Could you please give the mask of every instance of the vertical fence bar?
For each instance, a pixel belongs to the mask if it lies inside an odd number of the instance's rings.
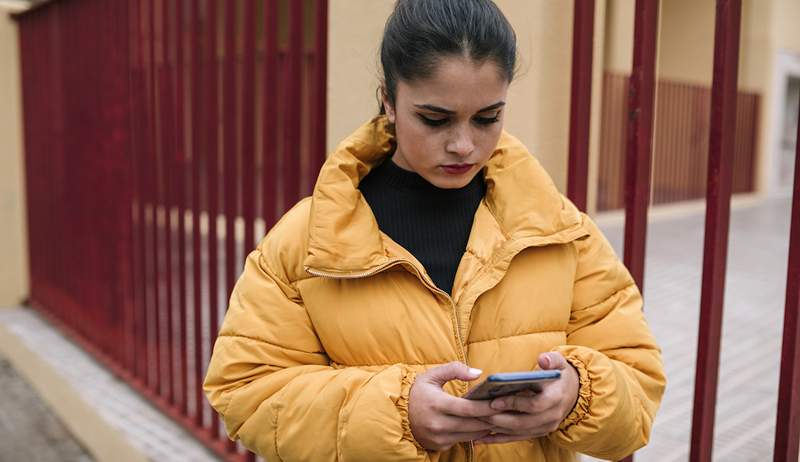
[[[176,173],[174,162],[176,150],[175,135],[176,130],[173,86],[174,68],[171,51],[172,33],[169,25],[172,15],[169,8],[174,2],[163,1],[161,5],[161,42],[162,64],[161,81],[163,100],[163,122],[160,124],[163,130],[163,148],[161,158],[164,199],[162,206],[164,213],[164,240],[165,268],[163,281],[166,287],[165,315],[166,319],[164,335],[165,339],[166,375],[163,385],[166,390],[166,400],[169,405],[174,405],[175,375],[175,363],[174,315],[175,309],[173,295],[174,282],[173,273],[173,255],[172,242],[174,238],[172,222],[173,203],[175,191],[174,182]]]
[[[796,146],[794,185],[787,278],[780,380],[778,398],[774,455],[774,462],[788,462],[797,461],[799,457],[800,433],[800,117],[798,117],[798,134]]]
[[[134,183],[133,203],[135,204],[134,213],[133,247],[134,251],[132,262],[134,270],[134,309],[133,338],[134,342],[132,363],[130,370],[136,379],[143,380],[143,371],[146,367],[146,345],[144,339],[146,332],[144,321],[145,300],[144,251],[144,218],[143,189],[142,184],[144,171],[142,166],[144,133],[143,126],[144,117],[142,104],[144,97],[142,77],[143,72],[142,61],[141,12],[143,2],[128,2],[131,9],[130,27],[131,35],[130,39],[132,60],[130,73],[131,85],[131,107],[132,111],[131,124],[131,160]]]
[[[209,21],[208,98],[209,108],[207,120],[207,134],[208,138],[206,164],[207,175],[208,257],[209,324],[207,334],[207,341],[212,349],[217,334],[219,322],[218,277],[219,272],[218,263],[218,252],[217,219],[219,206],[218,183],[219,174],[218,117],[218,76],[219,68],[217,44],[217,14],[219,10],[219,3],[215,0],[209,0]],[[211,419],[210,431],[213,439],[219,439],[219,417],[216,412],[210,409]]]
[[[225,294],[227,299],[235,281],[236,249],[236,231],[235,226],[237,215],[238,184],[237,171],[237,153],[238,125],[236,96],[237,92],[236,70],[239,65],[238,54],[236,48],[238,2],[225,2],[225,51],[223,111],[224,137],[223,170],[225,231]]]
[[[192,151],[191,155],[192,239],[193,339],[194,359],[193,363],[194,401],[194,407],[195,411],[193,423],[197,429],[203,428],[203,421],[204,397],[202,389],[203,373],[203,326],[202,322],[203,304],[202,275],[201,216],[203,209],[201,202],[201,155],[203,151],[201,145],[202,125],[204,121],[201,115],[207,107],[201,104],[204,72],[200,65],[202,53],[201,30],[201,22],[199,0],[193,0],[191,4],[191,14],[190,29],[192,45],[189,50],[192,69],[191,92],[191,123]],[[206,33],[209,27],[206,23]]]
[[[326,115],[327,107],[326,103],[327,83],[327,33],[328,11],[328,0],[316,0],[314,18],[315,40],[313,54],[314,59],[312,107],[310,116],[312,120],[311,167],[309,173],[309,185],[313,188],[320,169],[326,159]]]
[[[260,179],[262,184],[261,196],[262,200],[262,214],[267,231],[271,228],[276,220],[276,198],[277,158],[278,154],[276,140],[277,136],[278,112],[276,108],[278,101],[277,85],[278,81],[278,54],[277,50],[278,30],[278,0],[265,0],[264,7],[264,61],[262,119],[263,120],[262,135],[263,153]]]
[[[567,194],[571,201],[581,210],[586,211],[587,205],[590,123],[592,88],[592,71],[595,0],[574,0],[573,35],[570,117],[570,129]]]
[[[148,362],[148,378],[151,390],[158,392],[158,385],[160,365],[160,350],[158,341],[160,304],[158,276],[158,256],[157,207],[158,203],[157,188],[157,152],[156,148],[157,140],[156,72],[157,70],[155,54],[155,10],[156,0],[150,0],[148,12],[148,45],[149,49],[148,72],[149,88],[148,97],[150,105],[148,116],[149,127],[148,134],[149,167],[151,171],[148,177],[148,201],[150,220],[149,219],[151,253],[150,272],[150,283],[152,287],[152,302],[149,313],[148,340],[152,354],[152,361]]]
[[[238,189],[239,179],[237,173],[238,140],[237,91],[236,71],[239,65],[239,59],[236,45],[237,33],[237,16],[239,2],[225,2],[225,37],[223,94],[223,121],[224,127],[223,176],[225,231],[224,254],[224,286],[223,293],[227,302],[235,282],[236,272],[236,228]],[[232,441],[227,440],[228,450],[234,452],[236,447]],[[212,337],[217,337],[215,328]]]
[[[255,48],[256,44],[255,27],[257,18],[255,12],[255,0],[246,0],[244,7],[244,58],[242,128],[241,176],[242,188],[242,214],[244,221],[244,241],[242,245],[242,255],[246,256],[255,244],[255,232],[254,228],[255,214],[255,187],[254,182],[255,160]]]
[[[298,199],[300,194],[299,185],[301,160],[300,149],[301,109],[301,98],[303,47],[303,2],[293,1],[289,3],[289,38],[285,61],[287,66],[286,79],[283,83],[286,98],[284,126],[283,153],[283,182],[284,188],[283,205],[282,211],[288,210]]]
[[[186,198],[185,178],[187,173],[185,129],[185,103],[184,99],[185,83],[184,39],[184,0],[178,0],[175,5],[176,53],[176,119],[177,135],[175,183],[178,226],[178,283],[179,335],[177,345],[177,353],[180,359],[180,391],[179,412],[184,416],[188,415],[188,370],[187,315],[186,252],[186,228],[185,224]]]
[[[653,127],[655,92],[655,68],[657,48],[658,18],[659,0],[637,0],[635,6],[634,45],[632,74],[629,82],[627,144],[625,171],[625,206],[624,262],[642,293],[644,293],[644,266],[647,230],[647,215],[650,196],[651,182],[650,178],[653,136]],[[623,459],[629,462],[633,460],[632,456]]]
[[[709,155],[707,176],[708,181],[700,323],[699,328],[690,460],[696,462],[711,460],[713,444],[714,416],[716,400],[719,357],[729,226],[732,168],[734,146],[741,9],[741,0],[718,0],[716,10],[714,69],[711,104]]]
[[[624,249],[624,261],[641,291],[644,292],[644,267],[647,230],[647,214],[650,196],[650,182],[655,94],[655,68],[657,48],[658,16],[659,0],[637,0],[636,5],[634,38],[633,67],[629,85],[629,113],[627,136],[627,155],[625,167],[625,195],[626,211]]]

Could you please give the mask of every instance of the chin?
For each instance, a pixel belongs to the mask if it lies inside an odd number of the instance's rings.
[[[431,184],[441,189],[459,189],[465,187],[471,182],[475,175],[475,173],[470,172],[463,175],[456,176],[452,176],[440,174],[424,178]]]

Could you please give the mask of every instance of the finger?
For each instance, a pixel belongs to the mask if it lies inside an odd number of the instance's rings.
[[[474,441],[474,443],[479,444],[491,444],[504,443],[518,441],[527,440],[540,437],[546,434],[538,435],[517,435],[497,434],[493,434]]]
[[[441,387],[448,381],[456,379],[467,381],[471,381],[477,379],[482,374],[482,370],[473,368],[469,368],[466,364],[459,362],[453,362],[433,368],[428,371],[423,375],[429,382],[434,383]]]
[[[521,395],[513,395],[497,398],[491,402],[491,408],[500,411],[506,412],[511,411],[515,411],[528,414],[535,414],[543,412],[549,409],[557,404],[557,400],[552,397],[550,393],[545,394],[544,392],[530,397]]]
[[[435,425],[432,425],[431,431],[435,433],[448,433],[484,431],[491,430],[494,426],[493,424],[474,418],[457,417],[453,416],[443,415],[435,418]]]
[[[492,408],[490,400],[471,400],[460,398],[447,394],[438,404],[437,411],[450,415],[464,417],[471,417],[476,418],[490,416],[502,412]]]
[[[541,369],[546,370],[561,370],[567,367],[567,362],[563,355],[557,352],[547,352],[539,355],[538,359],[538,363]]]
[[[558,417],[549,412],[542,414],[522,414],[504,413],[485,418],[483,421],[491,424],[501,430],[496,430],[496,432],[513,434],[530,433],[534,430],[540,430],[544,432],[558,422]]]

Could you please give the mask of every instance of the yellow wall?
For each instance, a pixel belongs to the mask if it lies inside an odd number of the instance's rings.
[[[0,267],[0,307],[17,304],[26,297],[28,288],[28,275],[23,181],[21,112],[20,105],[21,97],[20,93],[18,45],[16,27],[8,15],[8,11],[0,7],[0,102],[0,181],[0,255],[3,261]]]
[[[572,2],[545,0],[496,0],[498,4],[511,22],[518,36],[520,74],[510,88],[506,121],[506,128],[525,143],[549,171],[558,186],[563,189],[566,179],[566,161],[568,142],[572,26]],[[394,4],[392,0],[332,0],[330,4],[329,28],[328,127],[328,151],[332,150],[338,142],[364,121],[378,113],[375,92],[378,85],[378,51],[384,24]]]

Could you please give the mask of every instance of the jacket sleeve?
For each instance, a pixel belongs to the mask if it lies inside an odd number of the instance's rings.
[[[653,420],[665,388],[666,381],[659,349],[644,318],[641,295],[631,276],[598,228],[588,217],[584,216],[584,225],[589,233],[589,237],[576,242],[578,262],[574,285],[573,300],[567,334],[567,344],[556,348],[578,371],[580,383],[579,396],[575,407],[556,431],[547,437],[557,445],[592,456],[617,461],[648,443]]]
[[[203,388],[213,408],[221,415],[230,439],[240,439],[246,447],[270,461],[361,461],[365,460],[414,461],[428,460],[428,453],[413,439],[407,419],[408,395],[415,373],[400,363],[378,370],[367,370],[353,367],[335,368],[331,366],[297,290],[272,264],[263,243],[247,257],[244,272],[233,290],[228,311],[215,344]]]

